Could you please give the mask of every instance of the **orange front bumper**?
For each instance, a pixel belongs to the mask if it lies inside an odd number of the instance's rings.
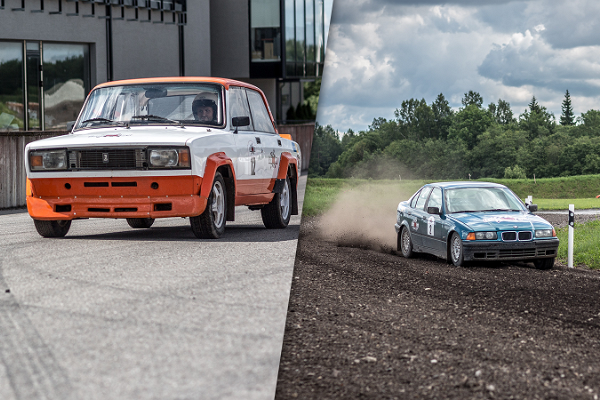
[[[27,209],[32,218],[42,220],[68,220],[80,218],[155,218],[196,216],[203,213],[208,199],[199,195],[203,178],[195,176],[162,177],[71,178],[33,179],[27,181]]]

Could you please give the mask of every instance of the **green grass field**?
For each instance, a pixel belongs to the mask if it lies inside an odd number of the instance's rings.
[[[596,220],[583,224],[576,223],[574,229],[574,244],[573,259],[574,265],[579,265],[584,264],[593,269],[600,269],[600,221]],[[557,234],[560,240],[558,252],[558,258],[565,264],[567,264],[568,256],[568,227],[558,229]]]
[[[507,186],[523,199],[531,194],[533,198],[533,203],[538,205],[538,210],[567,210],[570,203],[575,205],[575,210],[600,208],[600,199],[596,199],[594,193],[600,192],[600,175],[590,175],[592,176],[565,178],[539,179],[535,184],[526,180],[487,180],[497,182]],[[340,193],[360,187],[368,188],[365,192],[377,197],[392,193],[413,193],[426,183],[431,181],[417,180],[375,180],[308,178],[303,208],[303,216],[316,216],[324,213],[331,207]],[[584,264],[593,269],[600,269],[600,220],[584,224],[577,224],[575,231],[575,241],[574,264]],[[559,249],[559,259],[566,264],[567,260],[567,238],[568,232],[566,228],[557,232],[561,242]],[[568,193],[582,196],[579,198],[570,198],[562,191],[565,187],[569,188]],[[406,198],[398,198],[398,202],[408,199],[409,194]]]

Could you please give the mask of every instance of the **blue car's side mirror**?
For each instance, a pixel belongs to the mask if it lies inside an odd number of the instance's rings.
[[[428,213],[431,214],[435,214],[440,215],[440,209],[437,207],[428,207],[427,210]]]

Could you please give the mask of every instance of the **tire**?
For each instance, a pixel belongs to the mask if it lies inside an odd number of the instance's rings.
[[[411,258],[414,254],[411,236],[409,231],[406,227],[402,227],[399,235],[398,236],[398,251],[400,251],[405,258]]]
[[[463,247],[462,241],[458,233],[454,232],[451,237],[449,250],[450,254],[450,259],[454,265],[459,267],[465,265]]]
[[[152,218],[127,218],[126,220],[130,227],[135,228],[150,228],[153,224],[155,220]]]
[[[218,239],[225,231],[227,212],[227,197],[225,183],[221,173],[216,172],[214,179],[212,188],[204,211],[200,216],[190,217],[190,224],[193,232],[196,237],[202,239]]]
[[[43,220],[34,220],[34,224],[38,233],[43,237],[47,238],[51,238],[64,237],[68,232],[70,228],[72,220],[55,220],[51,221]]]
[[[291,191],[290,189],[291,185],[289,177],[286,178],[282,193],[276,193],[270,203],[264,206],[261,210],[261,214],[264,225],[268,229],[282,229],[288,226],[291,216]]]
[[[534,265],[536,269],[543,270],[549,270],[553,268],[555,260],[555,258],[546,258],[542,259],[538,259],[534,260]]]

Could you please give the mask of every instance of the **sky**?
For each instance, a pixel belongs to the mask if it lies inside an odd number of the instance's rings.
[[[486,106],[501,99],[509,102],[516,118],[526,109],[533,96],[559,120],[565,91],[569,90],[576,117],[591,109],[600,109],[600,2],[596,0],[486,0],[334,0],[317,119],[319,125],[330,125],[339,132],[367,130],[375,118],[395,119],[394,111],[400,107],[403,100],[424,98],[430,105],[441,92],[457,112],[461,106],[461,98],[470,90],[480,93]]]

